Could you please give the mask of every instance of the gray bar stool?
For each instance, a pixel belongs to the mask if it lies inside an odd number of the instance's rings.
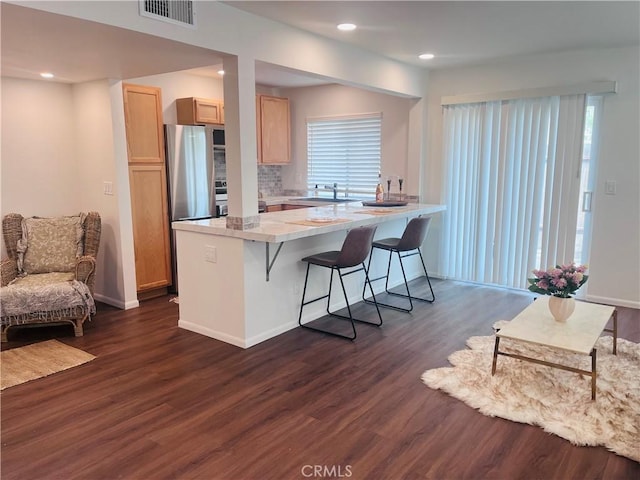
[[[401,238],[386,238],[373,242],[371,256],[375,248],[389,251],[389,258],[387,271],[386,275],[370,280],[374,281],[386,278],[385,290],[388,294],[409,299],[409,309],[379,302],[374,302],[378,305],[410,313],[413,309],[413,300],[418,300],[431,303],[436,299],[433,290],[422,255],[420,248],[426,236],[431,219],[431,217],[416,217],[409,221],[405,229]],[[403,258],[415,255],[419,255],[431,293],[431,299],[418,297],[411,294],[407,280],[402,260]],[[407,294],[396,293],[388,290],[388,283],[392,257],[394,251],[398,256]],[[363,298],[366,303],[374,303],[364,298],[365,290],[363,288]],[[369,259],[369,267],[371,262],[371,257]]]
[[[372,244],[374,234],[377,227],[374,225],[355,228],[349,231],[344,241],[340,251],[330,251],[321,253],[303,258],[302,262],[307,262],[307,267],[302,299],[299,316],[299,325],[304,328],[352,340],[356,339],[355,321],[380,326],[382,325],[382,319],[368,275],[368,270],[364,262],[369,254]],[[371,322],[354,318],[352,314],[344,284],[343,277],[363,270],[365,274],[365,284],[363,288],[363,293],[368,283],[374,301],[367,302],[375,304],[379,322]],[[305,305],[327,298],[327,313],[331,316],[349,320],[351,324],[352,334],[348,335],[314,327],[302,323],[302,313]],[[309,274],[310,265],[331,268],[331,274],[328,294],[305,302],[306,291]],[[338,272],[349,316],[337,314],[329,310],[334,271]],[[360,267],[343,274],[342,269],[356,267]]]

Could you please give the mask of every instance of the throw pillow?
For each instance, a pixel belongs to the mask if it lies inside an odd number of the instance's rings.
[[[18,261],[19,267],[21,263],[23,273],[31,274],[55,272],[66,272],[74,270],[76,259],[83,254],[84,249],[83,238],[83,215],[52,218],[41,218],[35,217],[24,219],[22,227],[23,235],[20,245],[22,252],[22,262]]]

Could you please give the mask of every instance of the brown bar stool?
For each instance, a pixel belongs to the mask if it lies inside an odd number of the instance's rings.
[[[377,227],[375,225],[355,228],[349,231],[344,241],[340,251],[330,251],[321,253],[303,258],[302,262],[308,262],[303,293],[299,316],[299,323],[301,327],[352,340],[356,339],[355,321],[366,323],[378,326],[382,325],[382,319],[368,275],[368,270],[364,263],[371,249],[374,234]],[[368,283],[374,301],[367,301],[376,305],[379,322],[371,322],[354,318],[352,314],[344,284],[343,277],[364,270],[365,275],[365,284],[363,288],[363,293]],[[302,314],[304,306],[327,297],[327,313],[331,316],[350,320],[352,329],[352,335],[346,335],[310,326],[302,323]],[[328,294],[305,302],[305,298],[310,268],[311,264],[331,269]],[[337,314],[329,310],[334,271],[338,272],[349,316]],[[360,267],[343,274],[342,269],[356,267]]]
[[[369,259],[369,267],[371,262],[371,257],[375,248],[389,251],[389,258],[387,271],[386,275],[370,280],[374,281],[386,278],[385,290],[388,294],[409,299],[409,309],[375,301],[376,305],[382,306],[410,313],[413,309],[413,300],[418,300],[431,303],[436,299],[433,290],[422,255],[420,248],[426,236],[431,219],[431,217],[416,217],[409,221],[405,229],[401,238],[387,238],[373,242],[371,255]],[[407,280],[402,260],[403,258],[414,255],[419,255],[425,274],[431,293],[431,299],[417,297],[411,294]],[[403,294],[392,292],[388,290],[388,284],[392,255],[395,252],[398,256],[407,294]],[[368,303],[374,303],[369,300],[364,299],[365,290],[363,288],[363,300]]]

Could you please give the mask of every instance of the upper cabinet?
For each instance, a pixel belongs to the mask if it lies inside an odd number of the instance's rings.
[[[258,162],[262,164],[287,164],[291,162],[290,147],[290,112],[289,99],[264,95],[257,95],[256,100],[257,115],[256,113],[257,132]]]
[[[127,84],[123,84],[123,90],[126,132],[129,163],[164,163],[164,146],[161,90],[155,87]]]
[[[178,124],[185,125],[196,125],[213,124],[220,125],[224,124],[224,106],[223,101],[214,99],[209,99],[190,97],[184,98],[176,99],[177,117]]]

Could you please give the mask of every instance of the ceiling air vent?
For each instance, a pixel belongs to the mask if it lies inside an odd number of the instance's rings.
[[[195,26],[195,19],[194,4],[193,0],[139,0],[140,10],[140,15],[184,26]]]

